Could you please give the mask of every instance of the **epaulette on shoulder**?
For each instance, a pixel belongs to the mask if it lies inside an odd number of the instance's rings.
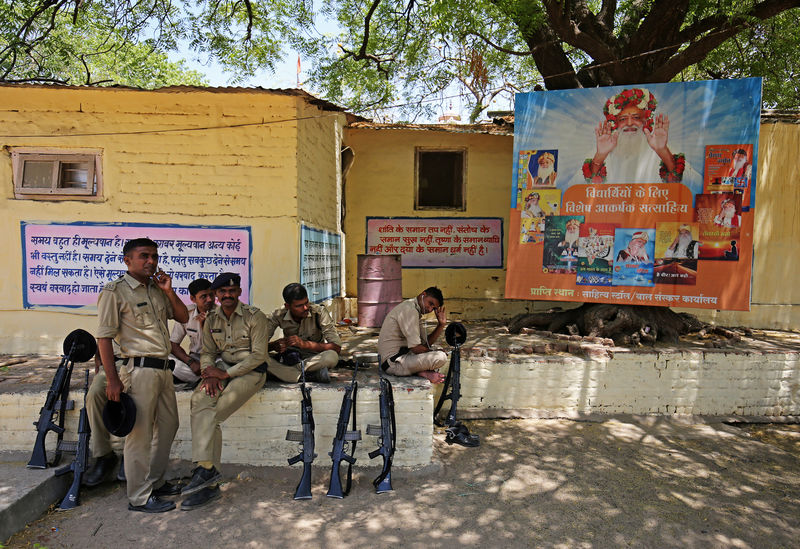
[[[121,274],[117,279],[107,282],[106,284],[103,288],[103,290],[109,290],[113,291],[120,282],[123,281],[123,277]]]
[[[260,312],[260,309],[257,307],[253,305],[245,305],[246,310],[247,310],[253,314]]]

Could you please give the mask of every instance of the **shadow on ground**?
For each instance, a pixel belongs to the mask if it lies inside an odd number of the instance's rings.
[[[131,547],[341,547],[479,547],[791,547],[800,539],[800,451],[790,444],[782,447],[763,442],[747,431],[723,424],[692,424],[659,417],[640,417],[591,422],[563,420],[491,420],[467,422],[472,432],[481,434],[482,446],[474,449],[444,445],[442,433],[436,433],[436,465],[419,471],[396,470],[393,494],[375,495],[370,482],[377,472],[359,461],[352,494],[343,500],[326,499],[328,468],[314,468],[313,500],[295,503],[292,499],[300,468],[256,468],[228,465],[224,470],[230,479],[223,487],[223,498],[207,507],[188,512],[178,510],[157,516],[127,512],[124,490],[118,484],[85,491],[82,506],[70,512],[52,512],[9,540],[8,547]],[[318,448],[320,465],[330,464],[324,449]]]

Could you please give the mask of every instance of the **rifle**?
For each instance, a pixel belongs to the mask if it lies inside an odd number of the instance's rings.
[[[73,481],[65,496],[58,507],[59,510],[68,510],[80,505],[79,500],[79,495],[81,483],[83,475],[88,468],[90,455],[89,442],[91,433],[86,406],[86,401],[89,385],[89,369],[86,369],[85,375],[84,394],[84,405],[80,412],[78,430],[78,439],[75,445],[75,457],[71,464],[56,470],[54,475],[59,476],[71,471],[73,472]]]
[[[480,445],[479,436],[470,434],[468,428],[457,420],[457,405],[461,395],[460,388],[460,346],[466,341],[466,329],[461,323],[453,322],[446,327],[445,336],[448,343],[454,347],[451,353],[451,360],[444,384],[443,389],[434,411],[434,421],[437,426],[445,426],[447,444],[457,443],[468,447],[475,447]],[[451,405],[446,420],[442,422],[437,420],[437,416],[445,400],[451,400]],[[448,388],[452,389],[448,395]]]
[[[395,410],[392,385],[379,366],[380,378],[380,393],[379,397],[380,417],[380,425],[367,425],[367,434],[380,437],[380,446],[368,454],[371,460],[379,455],[383,457],[383,467],[380,475],[372,481],[378,495],[393,490],[391,483],[391,469],[393,457],[396,449],[396,433]],[[381,364],[380,357],[377,364]]]
[[[40,411],[40,417],[34,424],[38,431],[31,458],[27,465],[28,468],[36,468],[43,469],[50,465],[56,465],[60,461],[63,448],[62,443],[65,417],[68,405],[69,388],[74,362],[84,362],[92,358],[96,351],[96,342],[93,336],[84,330],[74,330],[65,339],[63,345],[64,354],[58,367],[44,404]],[[54,460],[48,464],[45,443],[46,437],[49,431],[54,431],[58,434]],[[58,424],[53,421],[57,416]]]
[[[352,482],[352,465],[357,461],[354,457],[357,441],[361,439],[361,432],[357,430],[356,409],[357,385],[356,376],[358,368],[358,362],[356,362],[351,383],[345,391],[337,423],[337,430],[333,442],[332,450],[329,454],[333,460],[330,481],[327,496],[341,499],[349,493]],[[343,492],[340,474],[340,464],[342,460],[348,462],[348,467],[346,488]],[[345,452],[344,446],[348,442],[352,443],[350,455]],[[351,432],[347,430],[351,414],[353,419]]]
[[[303,464],[303,471],[293,499],[311,499],[311,466],[314,458],[318,456],[314,453],[315,445],[314,433],[315,427],[311,396],[311,388],[306,386],[304,360],[301,360],[301,413],[302,431],[287,430],[286,440],[302,443],[301,452],[295,456],[288,459],[288,463],[292,465],[302,460]]]

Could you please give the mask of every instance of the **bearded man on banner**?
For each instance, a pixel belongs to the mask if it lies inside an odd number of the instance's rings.
[[[725,175],[728,177],[746,177],[749,181],[751,177],[752,165],[749,161],[747,152],[745,149],[739,148],[732,153],[732,159],[730,167]]]
[[[605,120],[595,128],[596,148],[594,156],[585,160],[582,167],[583,176],[587,183],[682,183],[690,170],[687,166],[684,153],[673,154],[668,145],[670,121],[666,114],[653,115],[658,105],[655,96],[646,88],[628,88],[609,98],[604,107]]]

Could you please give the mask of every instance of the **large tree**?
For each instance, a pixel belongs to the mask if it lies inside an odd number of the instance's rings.
[[[337,17],[344,32],[338,37],[339,45],[322,57],[313,78],[336,99],[358,108],[395,101],[402,91],[406,102],[438,93],[454,82],[461,82],[478,111],[490,93],[517,88],[530,89],[539,80],[546,89],[558,89],[671,81],[678,79],[743,76],[766,76],[765,105],[781,107],[798,107],[797,86],[792,78],[800,69],[800,35],[797,31],[800,0],[722,0],[711,2],[704,0],[453,0],[339,0],[329,6],[327,14]],[[481,96],[462,81],[483,77]],[[451,53],[449,64],[442,63],[442,51]],[[468,55],[451,55],[464,50]]]
[[[24,1],[2,0],[0,4],[0,80],[68,81],[74,84],[126,79],[110,69],[121,59],[133,59],[127,73],[184,46],[204,60],[219,62],[238,83],[264,69],[271,70],[288,45],[313,60],[310,83],[318,93],[362,113],[375,113],[387,105],[404,104],[409,117],[424,111],[432,98],[438,101],[454,87],[466,96],[474,119],[496,96],[533,88],[536,84],[552,89],[747,75],[766,77],[765,105],[781,107],[798,106],[798,92],[793,78],[798,72],[800,37],[797,28],[800,0],[461,0],[332,0],[322,3],[305,0],[33,0]],[[337,29],[319,31],[314,24],[334,20]],[[166,68],[167,73],[182,70],[180,65]]]

